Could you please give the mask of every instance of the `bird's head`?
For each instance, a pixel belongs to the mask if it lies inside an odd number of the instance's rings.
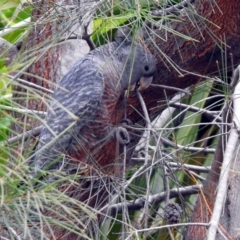
[[[150,84],[152,83],[153,77],[156,71],[156,61],[153,55],[142,45],[138,44],[138,45],[131,47],[130,52],[129,50],[131,58],[130,56],[128,63],[129,75],[128,83],[130,91],[135,91],[133,90],[137,89],[141,91],[149,87]]]
[[[115,37],[115,41],[116,45],[118,45],[116,53],[119,62],[123,63],[120,68],[122,72],[121,73],[121,85],[124,89],[128,88],[131,92],[136,89],[141,90],[139,91],[146,89],[151,83],[153,79],[153,75],[155,74],[156,70],[156,61],[154,57],[143,44],[137,43],[132,39],[131,34],[131,29],[127,27],[123,27],[118,29]]]
[[[156,71],[156,61],[154,57],[144,45],[140,43],[133,40],[130,35],[130,29],[126,28],[120,28],[116,34],[115,41],[104,45],[94,50],[91,54],[95,56],[95,60],[100,65],[104,72],[114,76],[118,75],[117,79],[114,79],[114,84],[121,89],[128,89],[131,91],[137,89],[141,91],[147,88],[152,83],[153,77]]]

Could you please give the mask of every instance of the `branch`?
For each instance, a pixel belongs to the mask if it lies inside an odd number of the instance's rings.
[[[91,41],[91,37],[93,33],[92,34],[88,34],[87,31],[88,26],[84,26],[84,34],[83,32],[82,36],[77,35],[73,36],[70,36],[66,38],[62,38],[57,42],[59,43],[64,42],[68,40],[75,40],[79,39],[84,40],[86,41],[90,49],[90,51],[95,49],[96,48],[92,40]]]
[[[121,203],[110,205],[108,209],[109,210],[108,214],[114,216],[115,216],[117,212],[118,214],[122,212],[123,206],[129,210],[139,210],[143,208],[145,204],[146,200],[146,196],[138,199]],[[198,192],[202,187],[202,185],[194,185],[192,186],[185,187],[179,188],[175,188],[170,190],[170,196],[168,197],[172,198],[179,197],[179,195],[183,196],[187,196],[193,194],[197,194]],[[158,194],[148,196],[148,204],[158,204],[165,200],[166,194],[168,194],[167,192],[163,192]]]
[[[233,122],[236,126],[231,129],[223,160],[222,167],[220,175],[217,194],[212,215],[210,222],[210,225],[207,239],[210,240],[215,239],[218,228],[218,224],[220,219],[221,214],[224,204],[227,191],[228,177],[230,166],[231,161],[234,155],[236,147],[238,146],[239,139],[239,135],[238,132],[240,128],[240,111],[238,111],[238,107],[240,104],[240,100],[239,96],[240,92],[240,83],[238,83],[232,96],[233,101],[234,105],[234,113]],[[237,72],[236,70],[235,72],[235,76],[238,74],[239,77],[239,67]]]

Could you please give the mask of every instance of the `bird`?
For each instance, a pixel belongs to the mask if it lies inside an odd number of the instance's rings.
[[[63,172],[66,174],[79,174],[83,172],[85,168],[88,168],[88,174],[93,174],[97,175],[102,174],[121,178],[123,169],[123,146],[126,146],[130,140],[129,134],[125,126],[127,121],[125,101],[126,93],[137,90],[142,91],[150,85],[156,71],[156,61],[154,57],[143,44],[135,41],[129,37],[121,37],[121,33],[118,33],[115,41],[107,43],[91,51],[84,57],[78,61],[60,81],[51,98],[44,124],[32,157],[30,163],[33,178],[43,172],[49,176],[54,175],[54,172]],[[87,204],[93,207],[97,205],[100,209],[106,201],[92,195],[86,191],[91,183],[85,181],[85,186],[78,190],[74,189],[70,195]],[[95,182],[95,188],[99,187],[97,183]]]
[[[74,65],[59,83],[52,97],[52,101],[48,110],[44,126],[41,132],[35,152],[40,152],[35,155],[33,163],[35,173],[39,170],[59,169],[62,165],[63,161],[62,159],[64,154],[76,161],[80,160],[86,163],[93,161],[91,164],[97,163],[104,168],[115,159],[115,155],[110,157],[111,153],[105,152],[105,156],[99,154],[100,147],[106,146],[111,142],[117,142],[124,143],[127,134],[122,127],[118,129],[121,131],[114,134],[116,127],[124,117],[124,110],[116,109],[119,101],[123,101],[124,90],[137,88],[141,91],[148,87],[151,83],[154,74],[156,70],[155,58],[149,53],[145,47],[139,44],[134,45],[130,40],[123,42],[112,42],[99,47],[92,51]],[[120,138],[113,140],[114,136],[121,136],[126,135]]]

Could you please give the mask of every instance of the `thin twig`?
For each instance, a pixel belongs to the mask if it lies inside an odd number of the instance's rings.
[[[164,176],[164,188],[166,192],[165,205],[166,206],[168,205],[170,197],[170,188],[169,179],[169,175],[167,174],[167,170],[168,166],[166,165],[163,166]]]
[[[14,31],[16,31],[16,29],[23,28],[23,27],[27,27],[31,26],[31,18],[29,17],[30,18],[26,18],[25,20],[15,24],[8,28],[4,28],[4,29],[0,31],[0,37],[2,37]]]
[[[186,169],[200,172],[204,173],[208,173],[210,171],[211,167],[199,166],[188,164],[184,164],[172,162],[168,162],[168,165],[171,166],[175,167],[186,168]]]
[[[145,129],[146,134],[145,151],[145,165],[148,161],[148,159],[147,155],[149,143],[150,136],[151,122],[148,113],[147,108],[143,99],[139,91],[137,89],[137,96],[140,102],[144,115],[147,127],[146,131]],[[145,211],[145,227],[149,226],[148,225],[148,197],[150,193],[150,180],[151,172],[152,168],[150,168],[150,172],[146,171],[146,190],[147,188],[146,195],[147,200],[145,203],[144,209]]]
[[[12,236],[14,240],[21,240],[21,238],[14,229],[8,226],[9,227],[4,227],[4,228],[8,233],[9,231],[10,236],[11,234],[11,238],[12,240]],[[9,240],[7,238],[1,237],[1,239],[5,240]]]
[[[178,227],[187,226],[204,226],[208,227],[209,225],[208,223],[204,223],[194,222],[192,223],[184,223],[172,224],[156,227],[147,228],[143,229],[136,230],[131,232],[131,235],[127,238],[126,239],[126,240],[131,239],[132,235],[134,235],[141,232],[145,232],[145,231],[147,232],[155,230],[159,230],[170,227],[174,227],[174,228]]]
[[[25,132],[7,140],[0,144],[2,146],[7,146],[20,141],[24,140],[24,141],[30,137],[37,137],[40,133],[42,129],[42,126],[38,126],[40,127],[37,127],[31,130]]]
[[[163,144],[166,144],[164,145],[169,146],[179,150],[183,150],[193,152],[193,153],[195,152],[199,153],[197,152],[211,153],[215,153],[215,149],[213,148],[207,148],[195,147],[183,146],[179,144],[177,144],[165,138],[161,137],[160,138]]]
[[[19,113],[27,114],[36,115],[42,116],[46,116],[47,113],[42,111],[30,110],[26,109],[22,109],[9,106],[1,105],[0,103],[0,109],[8,110],[11,111]]]
[[[90,49],[90,50],[94,50],[96,47],[91,39],[91,35],[93,34],[88,34],[87,31],[88,26],[84,26],[84,35],[83,36],[88,45]]]
[[[87,27],[89,26],[84,26],[84,34],[80,36],[78,35],[73,36],[69,36],[65,38],[61,38],[57,43],[66,42],[68,40],[85,40],[88,45],[90,49],[90,51],[94,50],[96,47],[91,39],[92,34],[88,34],[87,31]]]
[[[190,175],[195,176],[193,177],[197,178],[203,182],[206,181],[206,178],[203,177],[196,173],[192,171],[188,171]]]
[[[177,170],[178,169],[182,169],[186,168],[186,169],[200,172],[204,173],[208,173],[211,169],[211,167],[199,166],[188,164],[184,164],[177,162],[167,162],[168,166],[171,167],[172,167]],[[143,158],[133,158],[135,157],[131,158],[131,160],[138,162],[144,162],[145,159]],[[160,159],[156,161],[160,162],[162,160]],[[150,162],[149,165],[151,164]],[[160,164],[162,164],[161,162]]]
[[[33,83],[20,78],[19,77],[15,78],[15,77],[8,74],[4,74],[3,72],[3,75],[16,81],[25,85],[33,88],[36,89],[52,94],[54,92],[51,90],[46,88]]]
[[[191,96],[191,92],[184,89],[179,88],[165,85],[157,84],[151,84],[150,86],[163,88],[164,89],[174,90],[185,94],[189,96]]]
[[[183,1],[168,8],[162,9],[158,10],[160,9],[155,9],[151,11],[151,15],[156,16],[168,15],[173,14],[177,14],[179,11],[180,10],[187,7],[191,4],[194,3],[195,0],[183,0]]]
[[[169,101],[169,105],[176,108],[183,108],[188,110],[189,111],[200,113],[212,119],[217,120],[220,122],[222,122],[222,118],[219,116],[218,116],[214,114],[219,114],[219,112],[217,111],[210,111],[200,108],[193,106],[192,106],[185,104],[180,103],[171,101]]]

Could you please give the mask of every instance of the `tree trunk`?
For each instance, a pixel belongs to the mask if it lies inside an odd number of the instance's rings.
[[[149,40],[148,45],[149,49],[155,56],[157,60],[157,72],[154,79],[154,84],[161,84],[180,88],[184,89],[205,79],[202,75],[207,76],[215,76],[232,70],[231,59],[232,58],[235,66],[239,64],[240,56],[240,45],[239,41],[240,29],[240,13],[238,10],[240,6],[240,2],[236,0],[217,0],[211,6],[209,0],[196,0],[192,9],[192,14],[189,10],[186,17],[182,17],[182,21],[171,24],[168,28],[192,38],[194,40],[187,40],[175,34],[161,30],[155,30],[155,36],[154,41]],[[154,116],[159,113],[165,103],[162,101],[166,96],[171,96],[176,92],[171,90],[165,90],[151,86],[142,94],[149,110]],[[129,113],[133,122],[139,121],[142,117],[134,111],[131,107]],[[142,109],[136,98],[129,98],[129,103],[138,109]],[[166,41],[161,40],[166,38]],[[221,71],[219,74],[219,68]]]

